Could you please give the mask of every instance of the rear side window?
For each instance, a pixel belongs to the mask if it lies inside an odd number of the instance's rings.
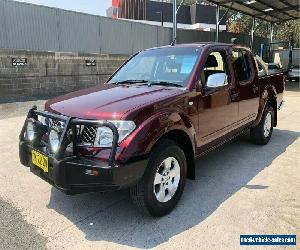
[[[246,51],[240,50],[237,50],[233,51],[233,62],[234,62],[237,73],[238,80],[241,82],[244,81],[249,81],[251,78],[253,73],[251,68],[249,55],[248,54]]]
[[[268,69],[273,70],[277,70],[280,68],[276,65],[268,65]]]

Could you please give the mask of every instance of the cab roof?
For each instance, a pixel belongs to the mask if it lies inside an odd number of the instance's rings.
[[[145,50],[159,49],[166,48],[192,48],[209,47],[219,46],[230,47],[234,47],[241,48],[249,50],[249,48],[241,45],[230,43],[211,42],[210,42],[199,42],[194,43],[187,43],[172,45],[168,45],[156,47],[150,48]]]

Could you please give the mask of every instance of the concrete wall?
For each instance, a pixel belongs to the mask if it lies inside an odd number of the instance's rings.
[[[96,85],[96,84],[105,82],[110,75],[126,60],[128,56],[73,53],[36,52],[30,51],[20,51],[0,50],[0,103],[12,100],[23,100],[33,96],[50,96]],[[12,66],[12,58],[27,58],[27,65],[23,66]],[[96,59],[96,66],[86,66],[86,59]]]

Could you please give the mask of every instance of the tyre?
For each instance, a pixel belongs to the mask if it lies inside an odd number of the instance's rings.
[[[147,167],[143,177],[138,184],[130,189],[130,192],[133,203],[142,211],[147,213],[155,217],[160,217],[169,213],[177,204],[183,192],[186,180],[187,164],[185,155],[182,149],[173,141],[164,139],[155,146],[151,153]]]
[[[274,123],[274,109],[270,106],[266,106],[266,107],[263,113],[260,123],[255,127],[250,130],[250,136],[253,143],[260,145],[266,145],[270,140],[272,135]]]

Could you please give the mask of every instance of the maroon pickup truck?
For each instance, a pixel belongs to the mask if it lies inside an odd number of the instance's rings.
[[[114,73],[106,83],[49,100],[43,112],[33,107],[29,112],[20,135],[19,153],[21,163],[29,168],[36,174],[66,193],[71,194],[94,191],[104,191],[117,190],[129,187],[133,202],[141,209],[154,216],[163,216],[173,209],[181,197],[187,178],[193,179],[195,175],[195,159],[249,129],[253,143],[264,145],[268,143],[272,135],[273,127],[277,125],[277,111],[283,103],[284,79],[282,74],[258,76],[257,64],[252,53],[249,49],[237,45],[216,43],[204,43],[160,47],[145,50],[136,54]]]

